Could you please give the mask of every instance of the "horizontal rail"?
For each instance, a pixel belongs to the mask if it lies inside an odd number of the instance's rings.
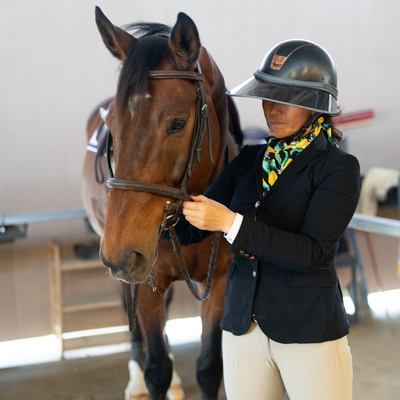
[[[87,217],[86,211],[83,209],[73,209],[69,210],[63,210],[13,214],[0,214],[0,226],[6,226],[27,224],[32,223],[56,221],[75,219],[83,219]],[[355,213],[348,227],[352,229],[386,235],[400,238],[400,221],[392,219],[366,215],[363,214]]]
[[[47,222],[64,220],[79,219],[83,219],[87,217],[86,211],[83,209],[72,209],[68,210],[60,210],[37,212],[14,214],[0,214],[0,226],[8,226],[28,224],[32,223]]]
[[[353,217],[348,226],[350,228],[356,230],[374,233],[397,237],[400,238],[400,221],[392,219],[355,213]]]

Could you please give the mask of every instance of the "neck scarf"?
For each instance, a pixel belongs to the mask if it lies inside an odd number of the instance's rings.
[[[331,128],[329,124],[324,122],[324,118],[320,117],[315,123],[310,132],[306,135],[294,141],[291,137],[281,139],[270,136],[267,140],[267,148],[262,163],[262,175],[263,197],[265,197],[268,192],[280,175],[294,159],[299,154],[319,135],[322,128],[327,134],[329,143],[335,147],[339,147],[338,146],[331,137]]]

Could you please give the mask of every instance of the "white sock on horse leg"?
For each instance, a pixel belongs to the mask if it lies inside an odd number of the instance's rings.
[[[144,378],[144,374],[138,362],[131,359],[128,364],[129,374],[130,376],[130,380],[127,387],[125,391],[125,399],[130,400],[131,396],[138,395],[148,395],[149,392],[146,386]]]

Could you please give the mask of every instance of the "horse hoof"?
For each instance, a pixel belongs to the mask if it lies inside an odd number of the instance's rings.
[[[150,399],[149,395],[145,394],[141,394],[137,395],[132,395],[130,396],[130,400],[150,400]]]
[[[168,400],[184,400],[185,396],[183,390],[179,384],[175,384],[171,385],[167,393]]]

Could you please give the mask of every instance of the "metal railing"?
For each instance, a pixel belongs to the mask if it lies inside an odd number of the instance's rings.
[[[400,221],[392,219],[355,213],[353,217],[348,226],[350,228],[356,230],[392,236],[400,238]]]
[[[69,210],[60,210],[37,212],[13,214],[0,214],[0,227],[6,228],[10,226],[30,224],[31,223],[47,222],[74,219],[85,219],[87,216],[85,209],[71,209]],[[400,221],[391,219],[355,213],[348,227],[348,228],[362,231],[392,236],[400,238]]]
[[[78,219],[83,219],[87,217],[86,211],[83,209],[71,209],[69,210],[61,210],[49,211],[37,212],[14,214],[0,214],[0,227],[4,226],[3,227],[15,225],[19,225],[42,222],[47,222],[63,220]]]
[[[68,210],[60,210],[12,214],[0,214],[0,243],[9,243],[14,241],[19,238],[26,238],[27,232],[28,224],[35,223],[77,219],[83,219],[88,218],[85,209],[72,209]]]

